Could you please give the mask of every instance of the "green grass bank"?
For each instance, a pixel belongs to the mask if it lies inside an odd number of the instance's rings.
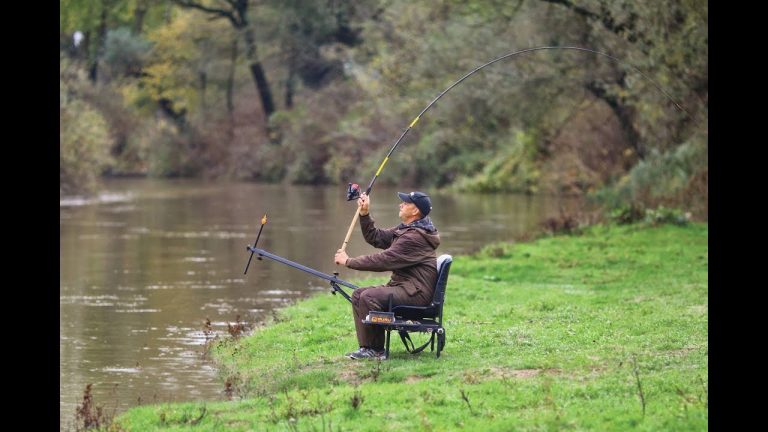
[[[274,431],[395,431],[626,430],[649,431],[708,430],[708,227],[705,223],[682,226],[592,226],[579,235],[546,237],[531,242],[489,245],[473,256],[455,256],[446,294],[445,321],[447,344],[439,360],[428,350],[415,356],[408,354],[394,332],[389,361],[351,361],[342,355],[357,348],[349,303],[339,296],[320,294],[279,311],[271,322],[239,340],[227,339],[214,346],[211,353],[220,365],[222,378],[235,393],[231,402],[166,403],[136,407],[118,416],[110,427],[115,430]],[[387,280],[383,277],[360,282],[365,284]],[[426,335],[414,334],[414,342],[425,340]]]

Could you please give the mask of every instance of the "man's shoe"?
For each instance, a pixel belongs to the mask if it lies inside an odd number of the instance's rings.
[[[380,351],[368,348],[361,348],[359,351],[349,354],[349,357],[353,359],[369,359],[384,360],[386,359],[384,350]]]
[[[387,360],[386,353],[386,351],[384,350],[377,350],[371,349],[371,351],[373,354],[375,359],[378,360]]]
[[[347,357],[351,359],[356,359],[360,357],[356,357],[363,354],[361,353],[367,349],[368,348],[361,347],[356,351],[345,354],[345,357]]]

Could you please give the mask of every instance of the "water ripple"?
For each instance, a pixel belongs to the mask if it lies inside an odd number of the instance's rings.
[[[126,202],[133,199],[133,194],[129,193],[102,193],[94,197],[86,197],[80,196],[64,197],[60,199],[60,207],[71,207],[88,205],[93,204],[100,204],[120,202]]]

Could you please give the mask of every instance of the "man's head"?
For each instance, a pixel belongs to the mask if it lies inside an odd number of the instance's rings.
[[[415,220],[421,219],[429,214],[432,208],[432,204],[429,196],[421,192],[415,192],[406,193],[398,192],[398,195],[401,200],[399,216],[404,223],[409,223]]]

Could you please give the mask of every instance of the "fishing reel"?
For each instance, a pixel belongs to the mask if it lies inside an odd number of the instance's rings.
[[[355,200],[359,198],[361,193],[359,184],[354,183],[349,183],[347,191],[347,201],[351,201]]]

